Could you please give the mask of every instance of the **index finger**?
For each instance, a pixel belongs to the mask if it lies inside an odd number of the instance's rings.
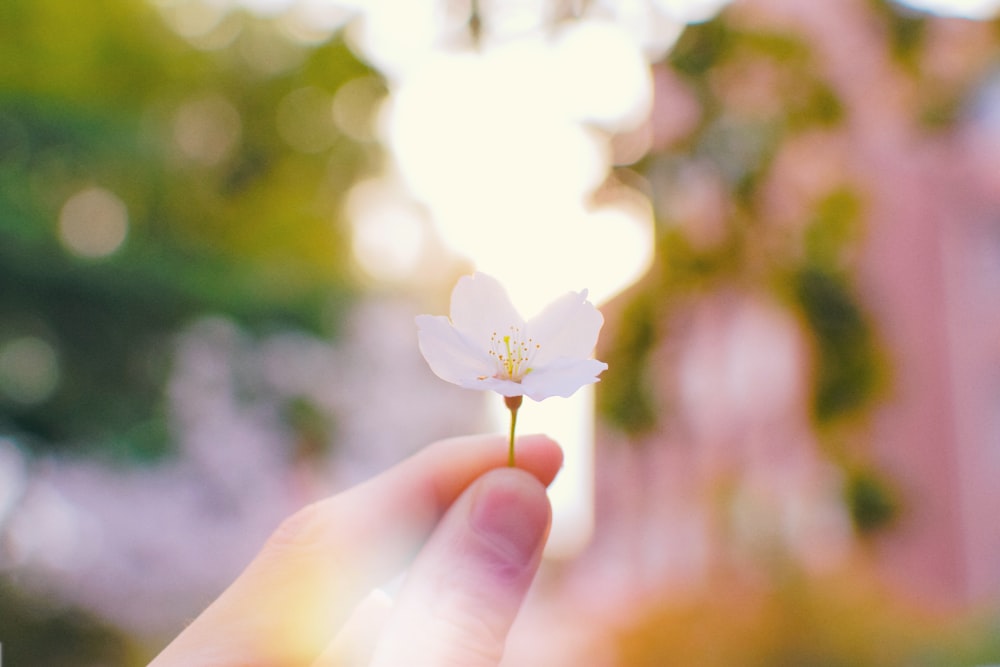
[[[240,577],[149,666],[158,667],[211,665],[218,667],[252,664],[289,666],[307,665],[316,658],[354,607],[368,592],[404,568],[425,541],[447,508],[472,481],[491,469],[506,466],[506,441],[503,437],[473,436],[439,441],[387,471],[357,487],[304,508],[282,523]],[[562,465],[562,452],[556,443],[544,436],[528,436],[517,439],[518,465],[548,486]]]

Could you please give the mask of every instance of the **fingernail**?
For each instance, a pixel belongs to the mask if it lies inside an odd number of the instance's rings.
[[[483,477],[473,503],[470,519],[472,529],[493,546],[498,554],[507,564],[520,567],[526,565],[532,561],[548,530],[550,511],[550,506],[543,487],[534,477],[522,471],[505,469],[492,472]]]

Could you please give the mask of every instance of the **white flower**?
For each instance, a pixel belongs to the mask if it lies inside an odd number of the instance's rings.
[[[482,273],[461,277],[451,296],[450,317],[421,315],[416,318],[420,350],[434,373],[444,380],[470,389],[495,391],[506,397],[525,396],[539,401],[551,396],[568,397],[581,387],[599,381],[598,375],[607,369],[607,364],[591,358],[604,318],[587,299],[587,291],[567,293],[547,306],[539,315],[526,322],[515,309],[502,285],[494,278]]]

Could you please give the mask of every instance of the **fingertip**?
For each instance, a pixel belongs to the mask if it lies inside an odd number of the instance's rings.
[[[564,454],[560,445],[549,436],[542,434],[529,434],[517,438],[515,445],[515,466],[530,473],[546,486],[551,484],[562,467],[564,458]]]
[[[447,507],[464,488],[487,471],[508,466],[508,441],[506,437],[495,435],[473,435],[456,437],[438,441],[427,447],[405,464],[390,473],[395,477],[404,476],[411,479],[422,478],[429,480],[441,508]],[[517,438],[515,445],[515,466],[533,475],[546,486],[552,483],[562,466],[563,452],[559,444],[549,436],[542,434],[528,434]]]

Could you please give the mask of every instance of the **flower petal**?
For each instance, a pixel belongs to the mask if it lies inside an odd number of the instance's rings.
[[[550,304],[540,313],[527,323],[526,329],[531,337],[541,345],[533,360],[533,365],[541,367],[557,359],[565,357],[581,359],[591,357],[604,321],[603,316],[587,299],[587,290],[580,292],[570,292]]]
[[[507,293],[499,281],[489,275],[477,272],[470,276],[463,276],[456,285],[451,296],[450,315],[453,325],[475,344],[481,346],[484,351],[489,349],[491,334],[498,333],[502,336],[511,326],[524,328],[524,321],[513,305]]]
[[[468,383],[463,383],[463,387],[468,389],[493,391],[504,396],[518,396],[526,394],[524,389],[520,383],[510,380],[493,377],[478,378]]]
[[[486,350],[475,345],[452,326],[448,318],[443,316],[420,315],[415,318],[418,329],[418,342],[420,350],[431,369],[438,377],[449,382],[463,386],[479,377],[495,374],[495,364]]]
[[[534,400],[539,401],[552,396],[568,397],[582,387],[599,381],[598,375],[609,367],[606,363],[593,359],[561,359],[534,370],[523,378],[521,382],[523,394]]]

